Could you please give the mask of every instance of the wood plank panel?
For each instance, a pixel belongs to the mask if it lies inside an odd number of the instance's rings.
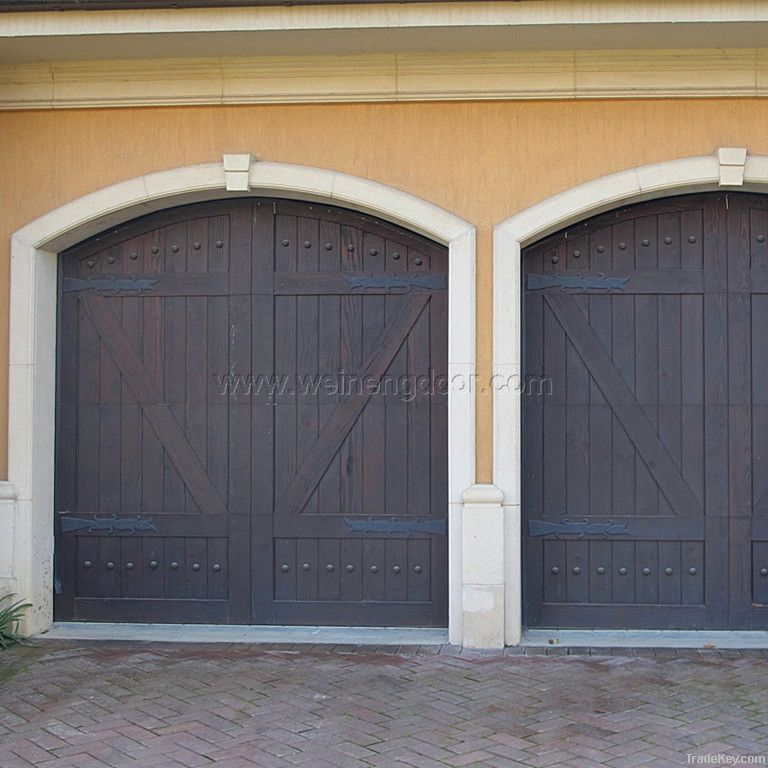
[[[756,628],[767,619],[751,602],[761,577],[752,541],[764,541],[760,520],[768,517],[768,472],[762,463],[764,422],[768,423],[768,407],[763,324],[766,262],[765,233],[768,207],[761,197],[731,193],[693,196],[643,204],[602,215],[529,247],[524,255],[526,273],[537,277],[524,292],[525,370],[561,373],[552,396],[542,407],[531,397],[523,397],[523,519],[561,524],[565,515],[576,531],[562,542],[540,535],[539,523],[526,536],[524,570],[526,622],[533,626],[669,627]],[[600,276],[629,278],[623,286],[606,295],[597,294]],[[588,429],[584,438],[581,363],[589,374]],[[581,296],[576,281],[583,276],[595,282]],[[585,462],[590,482],[585,489],[582,478]],[[602,525],[614,530],[600,539]],[[563,354],[558,327],[567,341]],[[553,276],[550,288],[542,277]]]
[[[355,531],[355,520],[400,525],[409,518],[447,518],[447,406],[444,385],[447,372],[447,251],[419,237],[363,215],[326,206],[267,199],[242,199],[199,204],[143,217],[69,250],[62,260],[62,371],[75,374],[59,387],[60,411],[72,434],[59,440],[57,461],[69,476],[57,486],[57,502],[66,500],[66,530],[57,532],[57,578],[63,579],[56,615],[67,618],[130,621],[201,621],[444,625],[447,619],[447,539],[444,533],[417,532],[407,538]],[[402,389],[366,392],[366,376],[385,386],[394,375]],[[345,373],[341,389],[338,380],[319,386],[322,377]],[[392,274],[409,278],[390,287]]]

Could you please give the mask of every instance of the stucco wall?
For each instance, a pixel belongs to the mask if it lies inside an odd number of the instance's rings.
[[[138,175],[184,165],[219,160],[224,152],[251,152],[261,159],[320,167],[366,177],[406,191],[453,212],[478,228],[478,375],[485,380],[491,375],[492,230],[495,224],[541,199],[590,179],[630,167],[682,157],[709,154],[718,146],[743,146],[753,153],[768,154],[767,99],[661,101],[489,102],[212,107],[14,112],[0,114],[0,304],[0,403],[7,403],[7,367],[9,239],[12,232],[49,210],[96,189]],[[478,405],[477,481],[490,483],[492,467],[491,393],[478,391]],[[7,448],[5,437],[0,442],[0,476],[5,477]],[[0,408],[0,436],[6,433],[7,407]]]

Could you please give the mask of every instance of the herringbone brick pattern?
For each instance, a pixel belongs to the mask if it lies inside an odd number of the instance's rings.
[[[465,767],[511,768],[515,767],[624,768],[687,765],[685,754],[768,755],[768,656],[760,652],[587,652],[569,655],[558,649],[537,653],[472,654],[449,648],[375,648],[46,643],[0,654],[0,768],[231,768],[307,766],[313,768]]]

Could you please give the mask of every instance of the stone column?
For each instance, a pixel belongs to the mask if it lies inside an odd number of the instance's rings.
[[[18,576],[16,566],[17,555],[16,550],[16,490],[13,484],[7,481],[0,481],[0,595],[17,592],[18,586]]]
[[[465,647],[490,649],[503,647],[505,636],[505,550],[503,493],[495,485],[473,485],[463,493],[462,534],[462,574],[463,578],[462,599],[462,642]]]

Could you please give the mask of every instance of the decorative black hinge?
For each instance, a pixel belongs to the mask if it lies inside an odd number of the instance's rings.
[[[540,520],[529,520],[528,532],[530,536],[539,536],[554,535],[558,537],[565,535],[574,535],[582,538],[586,535],[596,536],[619,535],[627,533],[627,525],[618,523],[612,521],[604,522],[572,521],[564,517],[560,522]]]
[[[358,289],[362,290],[385,289],[391,292],[399,292],[404,293],[408,292],[413,288],[419,288],[429,290],[437,290],[446,288],[446,276],[442,274],[410,275],[406,274],[398,275],[372,274],[364,275],[342,274],[343,278],[354,290]]]
[[[65,516],[61,518],[61,532],[71,532],[81,530],[86,530],[90,532],[103,531],[110,535],[116,532],[124,532],[130,534],[140,531],[156,532],[157,530],[152,518],[144,518],[138,515],[134,517],[119,517],[115,515],[108,516],[95,516],[88,518],[82,518],[71,516]]]
[[[130,293],[140,294],[145,291],[152,291],[159,279],[114,276],[106,278],[82,278],[64,277],[62,287],[63,292],[73,292],[94,291],[100,294],[107,294]]]
[[[532,290],[541,290],[558,287],[562,292],[578,293],[592,290],[604,292],[609,292],[622,289],[631,277],[609,277],[602,273],[595,275],[570,275],[529,273],[527,277],[527,289]]]
[[[365,533],[394,534],[398,533],[408,535],[412,533],[424,533],[436,535],[446,535],[446,519],[440,519],[422,520],[418,519],[408,520],[394,520],[390,518],[380,518],[356,519],[345,517],[344,520],[350,532]]]

